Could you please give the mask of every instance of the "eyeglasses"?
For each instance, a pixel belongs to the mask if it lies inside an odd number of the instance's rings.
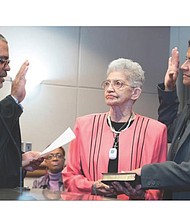
[[[0,58],[0,64],[4,66],[8,65],[10,62],[10,61],[11,60],[7,59]]]
[[[124,81],[118,80],[109,81],[111,80],[106,80],[102,82],[101,87],[105,90],[107,90],[110,85],[111,85],[115,88],[113,89],[119,89],[124,87],[125,86],[130,86],[131,87],[128,83],[127,85]]]
[[[58,159],[62,159],[65,157],[61,154],[60,153],[56,154],[50,154],[45,158],[48,160],[52,160],[54,158]]]

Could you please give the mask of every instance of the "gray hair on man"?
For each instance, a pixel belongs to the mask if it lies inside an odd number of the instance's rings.
[[[4,42],[8,43],[5,37],[1,34],[0,35],[0,40],[4,41]]]

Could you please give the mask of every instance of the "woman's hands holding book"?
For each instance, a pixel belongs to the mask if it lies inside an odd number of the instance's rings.
[[[97,180],[99,181],[95,181],[92,187],[92,194],[95,195],[106,196],[108,197],[116,195],[116,193],[112,186],[109,186],[101,182],[101,180]]]

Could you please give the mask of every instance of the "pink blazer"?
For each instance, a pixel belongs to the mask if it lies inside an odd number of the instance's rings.
[[[68,153],[67,164],[62,173],[66,191],[75,192],[86,193],[90,194],[91,192],[92,184],[97,180],[102,179],[102,173],[108,171],[109,153],[110,148],[113,146],[114,138],[113,133],[107,123],[107,117],[108,113],[99,113],[97,114],[92,114],[77,118],[74,130],[76,137],[70,144]],[[132,170],[141,167],[146,164],[166,161],[167,151],[167,129],[165,125],[158,121],[147,117],[136,114],[135,120],[129,128],[120,133],[119,140],[119,157],[118,172]],[[146,190],[146,200],[156,200],[162,198],[162,191],[156,190]],[[125,195],[121,195],[117,198],[124,199],[130,199]]]

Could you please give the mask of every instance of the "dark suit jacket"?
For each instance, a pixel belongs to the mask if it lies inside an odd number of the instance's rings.
[[[178,107],[179,103],[176,90],[169,92],[165,92],[163,84],[158,85],[158,90],[160,105],[158,111],[159,116],[159,120],[167,125],[168,129],[168,142],[172,142],[168,154],[168,161],[163,163],[157,164],[145,165],[142,169],[141,179],[143,188],[146,189],[150,188],[153,189],[165,189],[164,198],[166,199],[181,200],[190,199],[190,122],[181,137],[179,137],[184,124],[185,117],[188,111],[190,111],[190,99],[187,103],[183,110],[178,114]],[[176,151],[172,150],[178,141],[177,147]]]
[[[21,163],[21,157],[22,159],[21,150],[21,138],[19,122],[19,118],[22,113],[22,108],[17,104],[13,98],[9,95],[1,101],[0,102],[0,188],[12,188],[23,185],[22,184],[22,175],[20,181]],[[15,144],[11,139],[6,127],[8,128],[10,132],[14,139]]]

